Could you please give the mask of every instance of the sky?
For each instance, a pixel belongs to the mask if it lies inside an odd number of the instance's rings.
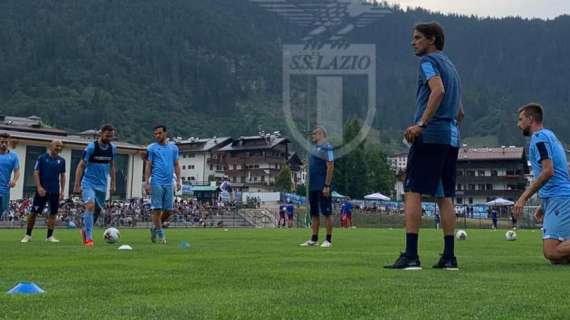
[[[422,7],[434,11],[438,11],[446,13],[457,13],[470,15],[473,14],[483,17],[491,16],[492,17],[519,16],[526,18],[534,18],[551,19],[564,14],[570,14],[570,0],[388,0],[387,2],[393,4],[398,4],[403,8],[410,7]]]

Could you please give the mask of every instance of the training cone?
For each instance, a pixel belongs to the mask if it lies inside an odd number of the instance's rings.
[[[121,245],[118,249],[118,250],[125,251],[131,251],[132,249],[132,247],[128,245]]]
[[[20,282],[13,288],[8,291],[7,294],[14,295],[20,294],[21,295],[28,295],[41,294],[46,292],[42,289],[36,284],[32,282]]]
[[[189,242],[185,241],[181,241],[179,245],[179,248],[184,249],[189,249],[191,246]]]

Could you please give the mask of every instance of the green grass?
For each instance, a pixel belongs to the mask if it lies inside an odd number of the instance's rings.
[[[308,230],[231,229],[227,232],[217,229],[168,230],[169,244],[165,246],[150,244],[147,230],[122,229],[122,241],[135,249],[131,252],[117,251],[117,246],[102,243],[102,230],[96,230],[96,246],[91,250],[81,247],[77,231],[57,230],[56,234],[63,242],[55,245],[44,242],[45,230],[35,230],[33,243],[21,244],[22,230],[0,230],[0,290],[7,291],[19,281],[34,281],[48,292],[42,296],[10,296],[0,293],[0,319],[324,319],[569,319],[570,267],[551,266],[542,258],[540,232],[519,231],[517,242],[504,241],[504,231],[469,230],[469,240],[456,243],[461,272],[431,270],[442,245],[441,235],[433,230],[424,230],[420,237],[421,257],[424,267],[423,271],[394,271],[381,268],[386,263],[393,262],[403,245],[403,230],[375,229],[336,230],[333,249],[297,247],[308,235]],[[191,242],[191,249],[180,249],[177,244],[183,240]]]

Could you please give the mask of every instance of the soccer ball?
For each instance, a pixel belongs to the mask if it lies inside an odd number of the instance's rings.
[[[513,241],[517,239],[517,235],[515,231],[514,230],[510,230],[506,232],[505,237],[507,241]]]
[[[112,227],[107,229],[104,232],[104,240],[108,243],[112,244],[120,240],[120,233],[118,229]]]
[[[468,235],[467,234],[465,230],[464,230],[461,229],[456,232],[455,236],[457,240],[467,240]]]

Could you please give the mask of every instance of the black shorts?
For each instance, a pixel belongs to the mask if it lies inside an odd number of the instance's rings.
[[[45,197],[40,197],[37,192],[34,197],[32,210],[32,214],[41,214],[43,211],[47,203],[49,203],[50,215],[54,215],[58,213],[59,207],[59,193],[51,193],[47,192]]]
[[[408,156],[408,160],[404,188],[406,192],[411,192],[429,195],[439,198],[450,198],[455,196],[456,172],[456,167],[459,148],[444,144],[433,144],[423,143],[420,138],[411,146]]]
[[[332,197],[327,197],[323,196],[322,191],[310,191],[309,196],[310,210],[311,216],[319,216],[319,213],[323,215],[328,216],[332,214]]]

